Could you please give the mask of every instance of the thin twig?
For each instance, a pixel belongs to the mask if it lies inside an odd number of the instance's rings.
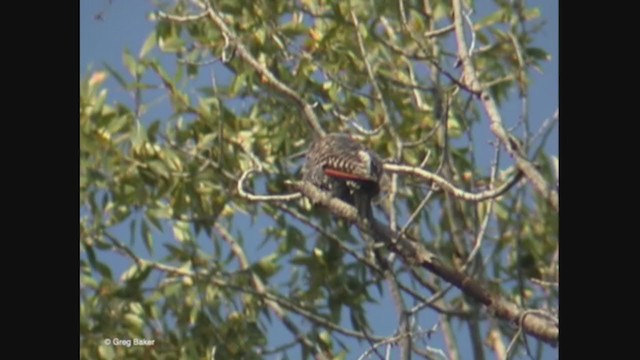
[[[403,338],[411,336],[431,336],[435,331],[431,329],[426,330],[417,331],[410,334],[408,333],[401,333],[395,336],[386,338],[378,342],[364,352],[358,359],[363,359],[371,353],[376,348],[388,344],[395,344],[402,340]]]
[[[475,49],[476,40],[476,36],[473,24],[470,17],[473,13],[473,9],[469,7],[469,10],[464,14],[464,18],[467,23],[469,27],[472,38],[471,43],[469,47],[469,56],[472,57],[474,53]],[[455,28],[455,25],[451,24],[454,25],[451,27]]]
[[[454,30],[454,25],[450,24],[439,29],[431,30],[424,33],[423,36],[426,38],[438,37],[439,36],[444,35]]]
[[[560,110],[556,109],[553,115],[549,118],[545,119],[536,134],[532,137],[531,142],[537,140],[537,138],[542,137],[540,144],[537,149],[533,153],[533,159],[537,158],[537,157],[544,147],[548,138],[551,133],[551,129],[558,123],[559,119],[559,111]]]
[[[443,69],[431,56],[425,55],[412,54],[408,53],[403,49],[387,41],[376,34],[373,34],[373,36],[393,51],[405,57],[413,59],[420,60],[428,61],[432,66],[436,67],[438,71],[444,75],[453,83],[459,87],[476,96],[480,94],[480,92],[473,89],[464,83],[460,81],[453,75],[449,72]]]
[[[426,180],[431,181],[440,187],[445,191],[459,198],[470,201],[482,201],[493,198],[499,197],[507,191],[520,180],[522,174],[518,173],[514,177],[497,188],[477,193],[470,193],[456,187],[440,176],[423,169],[416,167],[386,163],[384,166],[384,170],[394,173],[411,175],[419,177]]]
[[[484,238],[484,234],[488,225],[489,220],[492,214],[495,200],[493,197],[489,202],[487,206],[485,215],[480,227],[477,233],[475,240],[475,244],[467,259],[462,267],[463,271],[469,266],[475,257],[479,252],[482,245],[482,239]],[[493,188],[496,177],[499,159],[500,148],[496,146],[495,151],[494,160],[492,163],[491,168],[489,188]]]
[[[298,192],[289,194],[277,195],[256,195],[248,193],[244,190],[244,183],[249,175],[259,171],[255,169],[250,169],[245,171],[244,171],[237,183],[237,189],[238,193],[241,197],[251,201],[262,201],[266,202],[275,201],[289,201],[299,199],[302,195]]]
[[[166,19],[178,23],[183,23],[194,22],[203,18],[207,17],[207,12],[203,12],[199,14],[193,15],[185,15],[181,16],[179,15],[169,14],[161,10],[157,10],[156,14],[161,18]]]

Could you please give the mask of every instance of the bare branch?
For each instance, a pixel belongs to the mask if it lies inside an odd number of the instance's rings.
[[[539,137],[543,137],[537,149],[533,153],[533,158],[537,158],[537,157],[544,147],[546,141],[551,133],[552,128],[558,123],[559,119],[559,112],[557,108],[552,117],[545,119],[536,134],[532,137],[531,141],[535,140]]]
[[[424,33],[423,36],[426,38],[438,37],[439,36],[444,35],[454,30],[454,25],[450,24],[439,29],[431,30]]]
[[[464,18],[468,25],[471,33],[472,39],[471,43],[469,47],[469,56],[473,56],[474,50],[475,50],[476,36],[474,28],[473,23],[471,20],[470,16],[473,12],[473,11],[472,7],[464,14]],[[453,27],[455,28],[455,24]]]
[[[378,126],[378,127],[372,130],[368,130],[363,128],[357,121],[357,119],[350,119],[336,110],[332,110],[331,113],[346,123],[350,124],[360,133],[364,135],[371,136],[378,134],[382,128],[382,126]]]
[[[237,190],[239,195],[244,198],[251,201],[263,201],[267,202],[272,201],[289,201],[299,199],[302,195],[299,193],[295,193],[279,195],[256,195],[248,193],[244,190],[244,183],[249,175],[253,173],[259,171],[255,169],[250,169],[245,171],[244,171],[237,183]]]
[[[433,189],[430,189],[430,190],[420,203],[412,213],[409,217],[405,224],[400,230],[400,234],[404,234],[408,229],[411,224],[415,221],[422,210],[430,199],[434,193]],[[425,159],[426,161],[426,156]]]
[[[193,22],[201,19],[206,17],[208,13],[204,12],[196,15],[184,15],[184,16],[169,14],[161,10],[157,10],[156,14],[161,18],[169,20],[174,22],[181,23]]]
[[[459,198],[470,201],[481,201],[501,196],[520,180],[521,174],[519,173],[499,187],[494,189],[485,191],[478,193],[470,193],[457,188],[453,185],[443,178],[435,174],[417,167],[385,163],[384,166],[385,171],[395,173],[412,175],[431,181],[440,187],[445,191]]]

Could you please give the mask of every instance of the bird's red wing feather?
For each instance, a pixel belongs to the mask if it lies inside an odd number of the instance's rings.
[[[331,168],[325,167],[323,170],[326,175],[329,176],[342,179],[350,180],[369,181],[370,179],[360,176],[338,170]]]

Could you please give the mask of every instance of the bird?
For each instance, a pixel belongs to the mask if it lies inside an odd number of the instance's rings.
[[[373,217],[371,202],[380,192],[380,182],[383,176],[383,162],[377,154],[352,138],[349,134],[339,133],[332,133],[314,140],[307,151],[305,162],[302,170],[303,180],[331,193],[335,197],[355,207],[360,217],[367,220],[372,221]]]
[[[332,133],[313,141],[306,153],[306,160],[302,169],[303,180],[312,184],[356,208],[359,218],[368,222],[368,226],[372,226],[374,222],[372,207],[372,200],[380,194],[382,188],[386,189],[389,181],[383,170],[383,160],[374,152],[344,133]],[[362,237],[369,244],[367,252],[375,257],[375,261],[379,264],[384,271],[390,269],[389,263],[383,256],[380,248],[375,246],[375,241],[359,229]]]

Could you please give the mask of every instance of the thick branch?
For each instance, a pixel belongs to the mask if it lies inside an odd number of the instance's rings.
[[[532,312],[520,308],[515,304],[487,290],[485,285],[446,265],[434,254],[428,251],[419,241],[405,237],[396,238],[399,233],[393,232],[375,220],[370,224],[365,220],[359,218],[355,208],[323,192],[308,182],[299,182],[295,186],[314,203],[323,205],[336,215],[357,224],[361,230],[371,233],[377,241],[382,242],[392,251],[399,255],[408,266],[419,266],[439,276],[487,307],[490,313],[515,325],[520,325],[523,331],[545,342],[555,346],[558,341],[558,327],[548,319],[536,316],[523,316]]]

